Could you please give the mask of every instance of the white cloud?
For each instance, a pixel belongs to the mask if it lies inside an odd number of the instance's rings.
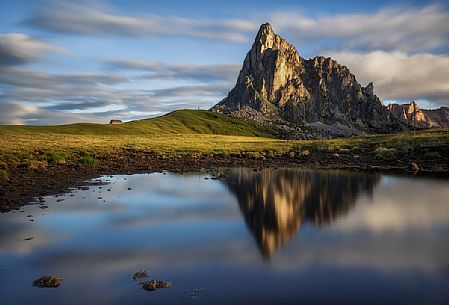
[[[145,118],[183,108],[197,108],[208,109],[220,99],[224,97],[231,85],[224,83],[215,83],[211,85],[185,85],[153,90],[141,89],[123,89],[122,84],[128,82],[128,79],[118,74],[93,74],[79,73],[75,74],[49,73],[24,67],[5,66],[0,68],[0,81],[2,92],[0,96],[0,124],[29,124],[46,125],[79,122],[106,122],[113,118],[128,120]]]
[[[13,101],[8,102],[0,102],[0,114],[1,112],[0,120],[0,124],[22,124],[24,123],[21,117],[26,114],[34,114],[39,111],[36,106],[28,105],[24,105],[19,102]]]
[[[274,26],[289,33],[301,42],[311,42],[317,44],[321,43],[325,44],[325,39],[332,39],[331,49],[383,50],[408,51],[414,52],[448,45],[449,37],[449,12],[436,4],[417,9],[403,8],[393,8],[383,9],[373,13],[365,13],[330,15],[311,18],[297,12],[275,12],[271,17]]]
[[[368,53],[336,52],[330,52],[326,54],[336,60],[342,65],[346,65],[362,84],[366,84],[372,81],[375,86],[375,92],[381,99],[390,99],[411,100],[424,99],[440,104],[449,105],[449,56],[445,55],[421,54],[408,55],[402,52],[392,52],[377,51]]]
[[[156,62],[144,60],[124,59],[111,60],[107,63],[109,67],[115,70],[129,70],[144,71],[150,73],[144,77],[150,79],[158,79],[195,80],[203,82],[226,81],[230,81],[234,82],[237,78],[241,65],[239,64],[185,64],[160,62]]]
[[[38,40],[26,35],[18,33],[9,33],[7,34],[0,34],[0,66],[16,65],[28,62],[36,61],[41,59],[41,54],[45,52],[51,52],[66,53],[67,51]]]
[[[439,5],[430,5],[419,8],[386,8],[376,12],[324,15],[312,18],[299,11],[275,11],[271,13],[256,12],[247,18],[222,19],[192,18],[177,16],[166,16],[153,14],[128,16],[115,11],[111,8],[97,3],[79,4],[58,1],[56,5],[48,5],[24,22],[36,28],[52,32],[99,36],[171,37],[249,42],[254,36],[260,24],[268,20],[280,33],[300,42],[315,45],[318,51],[324,47],[334,49],[381,50],[395,50],[415,52],[448,45],[449,37],[449,12]]]
[[[143,37],[168,36],[226,40],[233,41],[246,41],[248,37],[245,32],[252,31],[257,28],[257,24],[250,20],[241,20],[194,19],[175,16],[164,16],[152,14],[137,16],[128,16],[118,13],[112,12],[112,9],[94,2],[94,6],[81,3],[76,4],[67,2],[57,2],[56,5],[50,5],[39,11],[33,16],[24,22],[27,24],[45,30],[54,32],[87,35],[114,36],[134,36]]]

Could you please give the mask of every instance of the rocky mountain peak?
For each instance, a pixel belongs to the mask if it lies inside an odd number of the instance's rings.
[[[415,101],[411,101],[408,107],[408,113],[415,113],[420,110],[420,109],[416,102]]]
[[[256,36],[252,49],[256,51],[261,54],[268,50],[278,50],[288,45],[288,43],[278,35],[274,33],[272,26],[268,23],[264,23],[266,24],[262,24]]]
[[[268,124],[280,124],[294,128],[307,126],[318,122],[327,125],[336,125],[343,126],[352,133],[360,133],[360,131],[391,132],[402,128],[399,123],[382,104],[375,94],[372,82],[366,87],[362,87],[347,67],[341,65],[333,59],[320,56],[307,60],[301,57],[295,47],[274,32],[270,24],[266,23],[261,25],[251,49],[246,56],[235,86],[225,99],[212,108],[213,111],[244,117]]]
[[[265,23],[261,25],[258,32],[256,36],[256,41],[267,41],[268,38],[274,38],[276,35],[273,30],[272,26],[269,23]]]
[[[412,128],[424,129],[431,128],[449,128],[449,109],[446,107],[442,107],[438,109],[421,109],[415,101],[412,101],[408,104],[389,104],[387,107],[391,114],[402,123]]]

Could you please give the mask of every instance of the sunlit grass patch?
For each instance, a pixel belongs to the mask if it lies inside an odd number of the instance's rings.
[[[1,169],[0,170],[0,180],[6,179],[8,178],[8,174],[7,170]]]
[[[394,158],[396,150],[393,148],[388,148],[381,146],[377,148],[376,147],[375,153],[376,157],[382,159],[390,159]]]
[[[85,156],[87,157],[83,157],[78,160],[77,163],[78,166],[82,167],[86,166],[93,167],[97,166],[99,161],[94,158],[90,156]]]

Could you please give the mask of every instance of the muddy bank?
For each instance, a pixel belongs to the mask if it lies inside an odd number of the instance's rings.
[[[258,169],[274,167],[291,167],[317,169],[339,169],[392,172],[410,175],[428,175],[449,177],[449,159],[445,157],[437,158],[431,160],[422,158],[418,150],[411,154],[397,155],[393,159],[373,158],[371,154],[358,154],[345,150],[315,154],[313,152],[289,153],[275,155],[268,153],[259,153],[252,155],[185,155],[167,157],[150,152],[128,151],[98,158],[98,164],[94,166],[80,166],[73,160],[62,164],[58,163],[38,167],[22,165],[9,169],[7,178],[0,180],[0,212],[6,212],[29,203],[39,203],[37,196],[44,196],[67,192],[72,187],[85,186],[87,180],[103,175],[143,173],[166,171],[182,173],[203,170],[211,170],[226,167],[248,167]]]

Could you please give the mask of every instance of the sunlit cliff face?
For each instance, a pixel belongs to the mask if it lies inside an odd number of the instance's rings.
[[[274,254],[275,250],[284,244],[294,236],[302,224],[309,222],[319,226],[323,224],[330,223],[339,216],[345,214],[355,204],[357,196],[362,193],[372,194],[374,187],[379,181],[379,176],[357,175],[347,175],[340,173],[297,171],[287,169],[274,171],[268,169],[260,172],[250,172],[242,170],[233,170],[227,173],[228,179],[222,180],[237,198],[241,210],[247,224],[255,238],[263,258],[269,258]]]

